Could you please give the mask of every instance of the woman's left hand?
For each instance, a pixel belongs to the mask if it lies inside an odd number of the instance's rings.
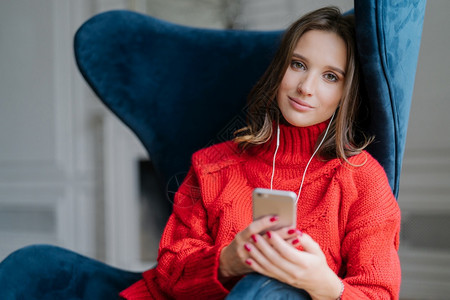
[[[299,234],[298,237],[287,240],[282,239],[276,232],[270,231],[263,236],[259,235],[255,235],[253,239],[248,242],[249,250],[249,263],[252,269],[261,274],[268,276],[295,287],[306,290],[313,299],[337,299],[341,293],[342,285],[339,278],[329,267],[326,261],[326,257],[318,244],[308,234]],[[303,251],[296,249],[297,244],[303,246]]]

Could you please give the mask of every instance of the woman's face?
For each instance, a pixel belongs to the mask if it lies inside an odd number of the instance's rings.
[[[347,57],[347,50],[344,41],[335,33],[317,30],[312,30],[303,34],[296,45],[294,52],[289,65],[282,80],[277,93],[277,102],[283,116],[287,122],[294,126],[301,127],[309,126],[320,123],[330,118],[336,109],[343,95]]]

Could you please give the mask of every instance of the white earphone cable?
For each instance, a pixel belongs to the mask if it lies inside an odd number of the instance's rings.
[[[273,182],[275,170],[275,165],[276,155],[279,147],[280,141],[280,130],[279,123],[277,123],[277,141],[276,148],[273,159],[272,173],[271,180],[270,188],[272,191],[273,187]]]
[[[326,137],[329,130],[331,124],[334,118],[335,114],[334,112],[333,114],[328,125],[323,137],[321,141],[309,160],[306,166],[303,174],[301,184],[298,193],[296,203],[297,204],[300,197],[306,173],[309,166],[313,158],[316,154],[322,145]]]
[[[330,128],[332,122],[335,116],[335,112],[334,112],[327,127],[323,137],[317,148],[315,150],[308,162],[303,173],[302,179],[298,193],[296,201],[296,205],[297,204],[300,197],[307,170],[312,160],[324,142]],[[280,141],[280,128],[278,123],[277,126],[277,140],[276,149],[273,158],[272,172],[271,179],[270,188],[272,191],[273,187],[273,183],[275,171],[275,167],[276,157],[279,147]]]

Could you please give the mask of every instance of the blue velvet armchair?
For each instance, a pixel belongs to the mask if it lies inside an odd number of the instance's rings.
[[[187,172],[192,153],[201,148],[230,138],[232,133],[241,126],[245,116],[246,96],[269,63],[278,45],[283,31],[260,32],[200,29],[177,25],[130,11],[111,11],[94,16],[83,24],[76,34],[74,44],[76,61],[83,76],[104,104],[134,132],[146,149],[155,168],[162,190],[170,189],[171,178]],[[354,9],[356,23],[359,58],[362,66],[365,100],[369,113],[364,123],[377,138],[368,150],[384,167],[394,194],[398,195],[399,181],[415,75],[426,0],[401,1],[357,0]],[[138,279],[140,275],[120,270],[108,268],[104,276],[115,288],[99,292],[97,299],[105,299]],[[14,253],[2,263],[0,270],[0,282],[20,282],[19,277],[10,279],[13,270],[22,268],[22,258]],[[67,270],[63,264],[59,270],[44,270],[43,272],[60,272],[62,276],[76,276],[76,270]],[[70,288],[79,289],[80,299],[93,287],[89,284]],[[17,299],[2,290],[11,288],[11,283],[0,290],[0,299]],[[52,287],[41,286],[41,295],[47,295],[46,290]],[[33,251],[28,249],[27,255],[33,255]],[[37,296],[26,299],[44,299]],[[73,255],[68,251],[67,260]]]

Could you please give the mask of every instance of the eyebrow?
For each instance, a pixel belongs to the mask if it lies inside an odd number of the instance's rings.
[[[345,72],[341,69],[337,67],[331,66],[326,66],[326,67],[331,69],[339,73],[343,76],[345,77]],[[301,59],[307,62],[308,62],[308,59],[305,57],[297,53],[293,53],[293,57]]]

